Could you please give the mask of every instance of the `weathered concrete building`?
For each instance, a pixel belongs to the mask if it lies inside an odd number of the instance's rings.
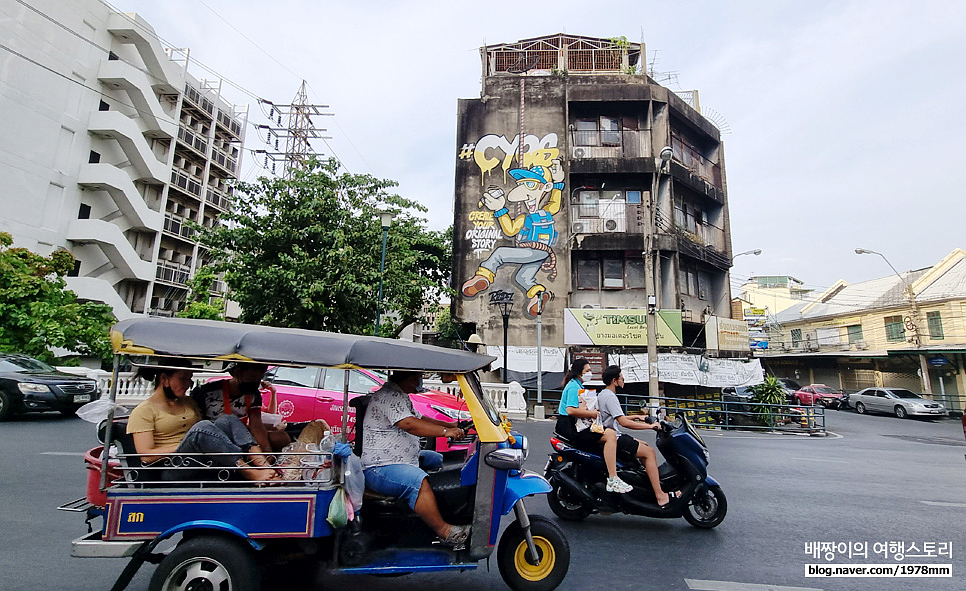
[[[544,372],[559,373],[574,352],[600,359],[604,353],[644,351],[647,302],[644,287],[646,252],[651,252],[656,276],[659,344],[666,350],[706,349],[705,322],[715,316],[722,327],[731,322],[729,270],[732,257],[723,149],[719,130],[691,104],[641,71],[642,45],[623,41],[560,34],[481,48],[483,72],[481,97],[459,101],[458,116],[453,285],[460,291],[453,303],[456,318],[473,324],[488,346],[503,343],[503,317],[490,298],[513,297],[508,336],[510,377],[525,378],[536,370],[537,312],[543,301],[542,331]],[[747,331],[738,350],[747,353]],[[736,347],[714,344],[723,354]]]

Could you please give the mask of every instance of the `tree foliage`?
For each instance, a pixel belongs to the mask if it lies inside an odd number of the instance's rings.
[[[384,279],[381,332],[384,336],[397,334],[401,328],[420,317],[423,303],[435,304],[445,288],[451,265],[451,234],[423,229],[424,220],[416,215],[427,210],[422,205],[389,192],[396,182],[342,172],[334,158],[326,161],[311,160],[290,179],[260,179],[254,183],[239,183],[236,189],[234,211],[223,217],[227,224],[203,231],[199,240],[209,248],[218,269],[224,269],[232,299],[241,305],[243,322],[371,335],[376,321],[383,233],[377,212],[384,209],[397,213],[388,234]]]
[[[770,405],[780,405],[785,403],[786,399],[786,393],[784,388],[780,381],[774,376],[767,376],[763,383],[752,386],[748,388],[752,395],[753,402]],[[765,425],[773,428],[775,424],[776,411],[774,406],[761,407],[760,414],[760,418]]]
[[[105,360],[110,358],[109,328],[115,322],[111,307],[102,303],[78,301],[76,294],[66,288],[65,275],[74,268],[75,259],[68,251],[57,250],[47,258],[23,248],[14,248],[11,234],[0,232],[0,350],[27,354],[49,362],[56,360],[51,349],[62,348],[83,355],[91,355]]]
[[[197,270],[195,274],[189,282],[190,291],[186,305],[176,316],[183,318],[215,320],[224,320],[225,301],[221,298],[211,299],[210,295],[215,278],[215,271],[210,266],[203,266]]]

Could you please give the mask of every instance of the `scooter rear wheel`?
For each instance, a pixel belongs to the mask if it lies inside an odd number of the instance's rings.
[[[547,501],[554,514],[564,520],[571,521],[581,521],[587,517],[592,513],[593,509],[574,497],[557,479],[551,479],[552,490],[547,494]]]
[[[719,486],[710,486],[704,499],[693,498],[690,504],[685,508],[683,516],[692,526],[704,529],[710,529],[715,527],[724,520],[727,510],[727,501],[725,495]]]

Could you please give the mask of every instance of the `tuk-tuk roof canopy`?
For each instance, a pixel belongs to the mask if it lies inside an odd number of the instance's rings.
[[[377,337],[333,333],[300,329],[271,327],[207,320],[143,317],[119,321],[112,329],[112,344],[116,354],[166,356],[206,360],[251,361],[277,365],[297,365],[463,373],[479,369],[494,361],[495,357],[435,346]]]

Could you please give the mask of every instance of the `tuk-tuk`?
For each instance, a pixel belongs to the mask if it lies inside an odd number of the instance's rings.
[[[328,509],[343,482],[324,483],[301,479],[267,486],[228,477],[218,468],[216,478],[192,479],[198,465],[188,466],[184,476],[159,482],[135,455],[118,446],[120,466],[102,461],[99,489],[104,498],[102,505],[79,499],[61,508],[86,512],[89,533],[72,542],[73,557],[132,557],[112,589],[123,590],[145,560],[159,565],[150,582],[150,590],[227,589],[260,590],[263,566],[318,563],[330,572],[386,575],[472,569],[496,550],[499,569],[507,585],[516,591],[542,591],[557,588],[569,569],[570,547],[556,523],[541,516],[528,516],[523,498],[552,490],[543,476],[522,470],[528,451],[527,438],[510,431],[509,426],[483,391],[475,372],[495,359],[490,356],[382,338],[189,319],[139,318],[116,323],[111,333],[115,359],[110,401],[116,400],[117,370],[124,358],[136,360],[175,358],[203,365],[234,360],[284,366],[417,371],[451,374],[458,382],[478,436],[475,450],[463,464],[427,476],[442,514],[450,523],[471,525],[471,534],[465,546],[450,547],[438,543],[436,536],[402,501],[384,498],[366,498],[352,520],[338,528],[327,522]],[[101,433],[105,449],[120,438],[113,407]],[[181,541],[166,555],[158,545],[179,533]],[[513,511],[516,518],[497,541],[502,517]],[[174,458],[164,469],[176,473],[185,458]],[[343,404],[344,428],[349,405]],[[349,398],[347,376],[344,402]],[[334,473],[343,474],[338,461]]]

